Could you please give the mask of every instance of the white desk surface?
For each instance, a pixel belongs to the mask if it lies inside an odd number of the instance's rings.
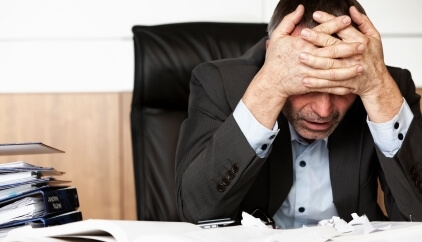
[[[417,241],[422,241],[422,222],[372,222],[373,227],[378,228],[384,227],[391,224],[391,228],[384,231],[373,232],[368,234],[363,233],[362,225],[354,226],[355,230],[349,233],[334,237],[329,240],[329,235],[337,231],[329,226],[316,226],[297,229],[279,230],[242,226],[243,225],[208,229],[203,229],[193,224],[177,222],[159,222],[137,221],[109,220],[85,220],[79,222],[39,229],[33,229],[29,227],[13,230],[9,236],[0,241],[8,242],[13,241],[17,242],[32,241],[76,241],[68,239],[72,236],[76,236],[76,238],[95,238],[99,241],[137,242],[144,241],[176,241],[180,242],[215,241],[236,241],[249,242],[261,241],[270,242],[293,241],[387,241],[404,241],[408,242]],[[52,236],[66,236],[61,238]],[[107,230],[110,234],[104,233]]]

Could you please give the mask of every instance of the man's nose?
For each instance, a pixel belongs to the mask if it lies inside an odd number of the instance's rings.
[[[315,99],[312,106],[313,111],[318,114],[322,118],[330,116],[332,109],[333,104],[332,103],[332,95],[327,93],[319,93],[315,96],[314,97]]]

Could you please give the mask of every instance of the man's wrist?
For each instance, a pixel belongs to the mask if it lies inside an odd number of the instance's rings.
[[[246,138],[251,147],[255,151],[258,156],[262,158],[267,156],[273,142],[275,138],[279,131],[277,121],[272,130],[268,129],[259,123],[241,100],[240,101],[233,112],[233,116],[239,127]]]
[[[386,73],[385,81],[380,83],[375,90],[372,90],[370,94],[361,97],[363,103],[368,114],[369,120],[374,123],[383,123],[387,122],[395,117],[399,112],[402,107],[404,99],[397,85],[390,75]]]
[[[374,141],[377,146],[385,156],[389,157],[393,157],[401,147],[411,123],[413,118],[413,114],[407,102],[403,98],[403,102],[398,114],[394,116],[391,120],[383,123],[375,123],[367,119],[368,126],[374,139]]]

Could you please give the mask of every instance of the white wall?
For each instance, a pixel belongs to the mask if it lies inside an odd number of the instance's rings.
[[[0,0],[0,93],[21,92],[76,92],[131,91],[133,86],[133,48],[131,26],[142,24],[146,25],[190,21],[264,22],[268,21],[278,0],[177,0],[7,0]],[[422,17],[418,10],[422,8],[422,0],[406,0],[406,4],[399,0],[360,0],[369,15],[382,34],[387,64],[405,67],[412,71],[414,80],[422,88],[422,72],[417,57],[422,55]]]

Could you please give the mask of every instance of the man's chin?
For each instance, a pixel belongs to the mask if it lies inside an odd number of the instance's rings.
[[[328,130],[322,131],[308,131],[310,130],[304,131],[302,129],[302,132],[298,131],[297,131],[300,136],[306,140],[313,140],[324,139],[330,135],[332,133]]]

